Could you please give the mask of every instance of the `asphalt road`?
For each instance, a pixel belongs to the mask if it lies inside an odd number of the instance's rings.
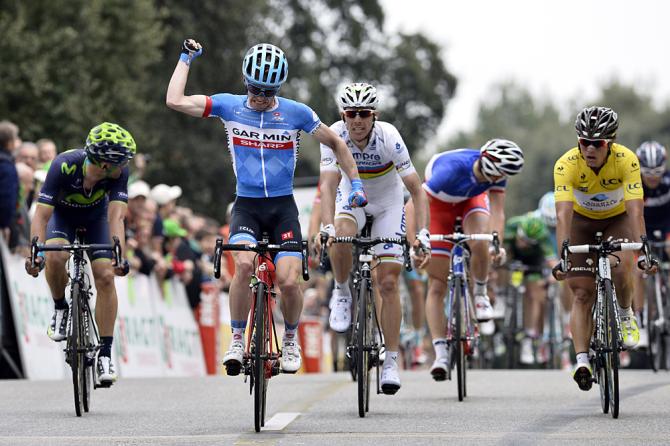
[[[580,391],[565,371],[469,371],[467,400],[458,403],[455,382],[434,383],[426,371],[402,373],[403,386],[396,396],[372,395],[369,414],[365,419],[358,418],[355,385],[346,374],[279,376],[271,379],[268,394],[268,418],[265,431],[256,434],[253,429],[253,400],[241,378],[217,377],[194,379],[122,379],[113,388],[94,391],[91,412],[78,419],[74,414],[71,383],[67,381],[52,382],[0,381],[0,445],[356,445],[459,444],[508,445],[565,444],[642,445],[670,443],[670,374],[628,370],[621,372],[621,408],[619,420],[601,413],[597,385],[589,392]]]

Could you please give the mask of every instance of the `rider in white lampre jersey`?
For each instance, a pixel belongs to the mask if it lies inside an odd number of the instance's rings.
[[[371,230],[371,237],[402,237],[406,232],[404,209],[403,182],[416,204],[413,214],[420,230],[413,244],[422,267],[430,258],[429,235],[426,228],[428,210],[427,199],[421,188],[421,181],[415,170],[406,147],[398,131],[392,124],[376,121],[377,94],[374,86],[363,83],[354,83],[345,86],[337,97],[342,120],[333,124],[330,128],[344,140],[354,159],[368,198],[368,204],[364,209],[350,207],[344,199],[350,191],[349,179],[343,174],[339,180],[334,209],[323,206],[324,226],[322,231],[330,237],[345,237],[354,236],[365,226],[366,214],[374,216]],[[401,309],[398,282],[402,264],[402,246],[390,243],[375,246],[375,255],[379,262],[375,269],[375,285],[382,297],[380,319],[386,351],[386,356],[380,377],[381,391],[386,394],[395,394],[400,387],[397,359],[398,355]],[[345,332],[352,325],[351,310],[352,300],[348,279],[352,266],[351,244],[329,242],[331,264],[336,284],[331,299],[330,327],[336,332]],[[321,194],[332,194],[338,181],[339,170],[332,151],[327,145],[321,145]]]
[[[359,231],[364,226],[366,213],[375,216],[372,237],[393,237],[405,234],[405,225],[402,177],[416,173],[407,149],[397,129],[390,123],[379,121],[375,122],[367,147],[361,151],[350,139],[344,121],[338,121],[330,127],[345,141],[355,160],[368,198],[368,205],[363,209],[350,207],[346,201],[350,188],[350,182],[343,173],[337,192],[335,218],[349,218],[356,221]],[[402,264],[402,249],[397,245],[388,246],[384,249],[380,244],[376,252],[381,261],[394,261]],[[321,172],[338,172],[339,170],[332,151],[328,146],[321,145]]]

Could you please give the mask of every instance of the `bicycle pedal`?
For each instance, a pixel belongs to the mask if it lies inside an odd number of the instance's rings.
[[[227,361],[229,362],[223,364],[226,370],[226,374],[229,376],[236,376],[240,373],[242,366],[239,362],[235,361]],[[246,370],[245,373],[246,375]]]
[[[394,395],[400,388],[400,386],[396,384],[383,384],[381,387],[382,393],[386,395]]]
[[[433,380],[439,382],[448,380],[447,379],[447,372],[441,369],[437,369],[435,370],[431,370],[431,374],[433,378]]]

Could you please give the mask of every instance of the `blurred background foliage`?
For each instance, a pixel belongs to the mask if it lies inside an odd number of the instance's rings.
[[[381,92],[381,118],[397,126],[414,157],[420,173],[431,154],[422,149],[435,146],[438,127],[447,114],[449,101],[457,91],[458,81],[444,62],[444,49],[424,34],[395,34],[384,31],[384,12],[377,0],[238,0],[187,2],[172,0],[70,0],[66,2],[42,0],[0,0],[0,59],[0,119],[9,119],[20,125],[24,141],[47,137],[54,139],[60,150],[82,146],[88,130],[101,120],[117,121],[132,132],[141,151],[152,155],[147,181],[181,185],[184,191],[183,201],[194,209],[222,219],[227,203],[234,198],[234,179],[223,126],[216,120],[195,119],[169,110],[165,105],[165,92],[184,38],[193,37],[204,45],[204,54],[192,66],[186,94],[244,93],[240,62],[247,48],[258,42],[271,42],[283,48],[289,60],[289,78],[281,95],[306,102],[327,125],[339,119],[334,96],[340,84],[352,81],[373,82]],[[594,100],[576,99],[567,107],[536,96],[512,81],[498,85],[480,107],[475,129],[438,142],[438,148],[478,147],[493,136],[516,140],[527,154],[526,171],[511,181],[507,206],[510,215],[532,209],[543,192],[552,188],[551,167],[558,156],[576,143],[572,127],[575,113],[588,102],[611,106],[621,115],[620,141],[633,149],[644,139],[655,138],[667,143],[670,135],[670,106],[655,107],[651,95],[613,81]],[[318,146],[312,138],[304,137],[295,177],[318,176]]]

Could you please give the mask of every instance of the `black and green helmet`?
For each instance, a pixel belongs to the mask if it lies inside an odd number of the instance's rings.
[[[122,164],[128,160],[132,159],[136,153],[136,144],[131,134],[126,130],[117,124],[108,122],[104,122],[91,129],[88,135],[85,148],[87,156],[92,160],[96,162],[104,162],[116,165]]]

